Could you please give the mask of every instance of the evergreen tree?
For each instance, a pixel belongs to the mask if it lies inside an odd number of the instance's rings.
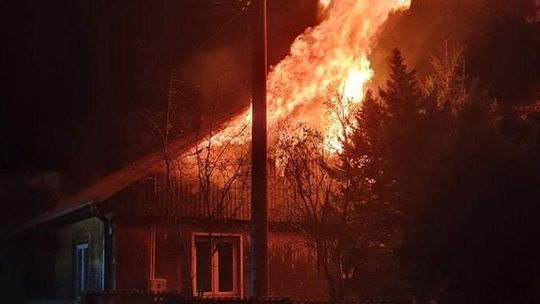
[[[424,114],[422,110],[423,100],[415,71],[409,71],[400,52],[395,49],[389,62],[392,71],[385,89],[379,89],[379,98],[375,98],[372,91],[367,91],[362,105],[354,114],[350,135],[345,138],[337,172],[342,181],[341,200],[349,200],[354,206],[354,215],[361,228],[355,249],[356,289],[363,295],[377,296],[384,295],[388,297],[401,295],[398,278],[396,250],[398,246],[406,205],[411,205],[416,187],[410,187],[418,150],[421,144],[420,139],[417,133]]]
[[[336,185],[320,218],[337,223],[332,230],[332,250],[320,256],[336,258],[332,273],[335,279],[347,269],[347,280],[337,280],[339,295],[347,294],[352,283],[357,294],[368,298],[379,297],[399,303],[407,296],[415,297],[416,303],[442,302],[455,303],[507,303],[514,299],[531,299],[531,290],[527,290],[537,278],[539,246],[529,253],[529,245],[535,237],[533,231],[538,231],[540,171],[535,167],[540,163],[534,143],[516,134],[503,133],[501,129],[501,113],[496,104],[475,81],[470,81],[463,72],[460,53],[447,52],[433,59],[433,74],[420,84],[415,72],[408,69],[399,51],[395,49],[390,59],[391,74],[384,88],[379,89],[378,97],[368,90],[361,107],[345,120],[341,151],[336,166],[333,160],[320,162],[322,173],[332,178]],[[297,161],[310,154],[302,151],[290,159]],[[537,268],[528,268],[518,263],[520,258]],[[504,264],[506,255],[511,255],[512,264]],[[504,296],[493,292],[494,288],[505,292]],[[504,281],[505,276],[511,276],[512,282]],[[347,236],[336,241],[335,235]]]
[[[417,153],[424,148],[423,133],[428,131],[422,129],[423,121],[425,114],[423,107],[424,102],[415,71],[408,70],[403,57],[398,49],[394,49],[390,61],[391,70],[390,77],[386,83],[386,88],[379,88],[379,99],[385,110],[384,120],[382,122],[382,129],[379,136],[379,145],[377,157],[381,160],[381,170],[384,174],[384,178],[381,182],[385,185],[385,194],[388,200],[399,201],[400,206],[394,203],[395,208],[403,208],[407,205],[411,205],[418,197],[421,185],[418,181],[418,165],[423,163],[422,153]]]
[[[409,71],[399,51],[395,49],[390,60],[391,74],[384,89],[380,89],[378,99],[368,92],[361,107],[352,120],[352,130],[341,154],[339,170],[347,179],[342,192],[348,194],[348,199],[354,202],[356,222],[360,224],[359,237],[354,253],[356,257],[356,284],[358,292],[371,295],[402,296],[404,285],[420,304],[437,300],[480,302],[491,297],[487,292],[489,284],[501,284],[489,276],[506,272],[494,271],[495,259],[484,258],[482,263],[474,262],[482,255],[489,255],[488,250],[495,250],[496,244],[488,233],[490,229],[501,229],[500,224],[484,214],[487,213],[513,223],[522,230],[533,225],[527,219],[524,224],[515,222],[503,212],[508,201],[504,197],[522,188],[529,189],[530,184],[515,183],[507,190],[504,185],[514,174],[526,171],[524,160],[535,161],[530,156],[531,144],[521,144],[500,131],[500,113],[496,105],[474,81],[470,83],[460,66],[460,55],[446,52],[439,58],[434,58],[434,73],[420,86],[414,71]],[[505,211],[512,215],[532,206],[527,203]],[[505,240],[504,251],[512,252],[509,242]],[[477,243],[473,244],[467,241],[471,236]],[[459,253],[468,250],[472,257]],[[496,206],[497,210],[492,210],[489,202]],[[491,193],[505,193],[500,197]],[[481,238],[487,238],[490,243],[485,243]],[[539,174],[531,174],[536,180]]]
[[[404,61],[403,57],[398,49],[394,49],[390,61],[390,67],[391,71],[390,76],[386,83],[386,89],[380,89],[379,93],[381,100],[384,104],[391,119],[389,121],[396,124],[403,123],[408,119],[410,120],[418,110],[421,94],[416,76],[416,70],[409,71]]]

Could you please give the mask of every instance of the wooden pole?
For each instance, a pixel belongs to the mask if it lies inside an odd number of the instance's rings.
[[[250,229],[251,243],[251,295],[255,297],[263,297],[268,295],[268,210],[267,187],[267,120],[266,97],[267,55],[266,14],[266,0],[252,0],[251,12],[252,20],[253,53],[252,68],[252,137],[251,208],[251,225]]]

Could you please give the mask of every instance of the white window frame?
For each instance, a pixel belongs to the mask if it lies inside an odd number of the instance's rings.
[[[88,242],[82,242],[75,245],[75,252],[74,257],[75,261],[74,266],[76,267],[74,272],[78,277],[75,278],[76,293],[86,290],[87,286],[88,272],[87,266],[89,265],[88,255],[89,251],[89,246]],[[78,261],[80,257],[81,261]]]
[[[212,251],[211,266],[211,277],[210,275],[211,285],[211,292],[203,292],[202,297],[243,297],[244,293],[243,291],[244,277],[243,260],[244,256],[243,251],[243,238],[241,234],[231,233],[217,233],[193,232],[191,240],[191,246],[192,252],[191,267],[192,279],[193,295],[197,296],[199,294],[197,286],[197,264],[196,241],[196,237],[205,237],[210,238]],[[223,292],[219,292],[219,255],[217,252],[213,252],[216,244],[220,239],[227,238],[236,239],[237,241],[233,242],[238,246],[233,246],[233,291]]]

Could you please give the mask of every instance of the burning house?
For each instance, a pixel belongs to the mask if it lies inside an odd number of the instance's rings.
[[[170,146],[171,153],[185,153],[187,158],[174,165],[175,172],[167,172],[161,153],[151,154],[112,174],[62,202],[56,207],[22,227],[20,232],[40,226],[39,234],[54,244],[50,255],[43,255],[43,251],[36,251],[35,259],[42,265],[54,265],[47,272],[45,284],[51,284],[56,297],[65,298],[78,295],[81,291],[105,289],[172,291],[205,296],[242,296],[247,294],[250,206],[245,167],[242,161],[232,163],[232,159],[208,157],[207,153],[222,152],[218,147],[209,150],[206,141],[204,147],[183,138]],[[270,194],[271,217],[270,234],[270,267],[277,272],[271,276],[271,293],[316,297],[324,297],[322,281],[316,270],[315,256],[306,247],[301,234],[289,224],[280,209],[284,196],[282,182],[277,178],[271,178],[273,190]],[[281,281],[279,273],[285,273],[294,283]],[[213,167],[206,171],[198,167]],[[177,175],[181,171],[185,176]]]
[[[187,295],[218,296],[247,296],[250,263],[248,259],[250,208],[248,175],[249,161],[244,157],[248,154],[250,111],[230,116],[217,124],[218,128],[203,128],[205,132],[177,139],[162,150],[148,155],[103,178],[96,183],[61,201],[56,207],[26,224],[17,232],[36,231],[55,245],[46,255],[34,251],[34,260],[45,266],[42,277],[57,297],[69,298],[91,289],[137,289],[181,292]],[[311,126],[322,134],[325,152],[332,153],[340,150],[339,136],[345,131],[339,117],[351,112],[362,100],[367,84],[374,74],[369,59],[374,37],[391,12],[410,6],[409,1],[400,0],[320,1],[322,22],[298,37],[291,47],[290,55],[273,68],[267,77],[269,142],[274,144],[284,123],[302,123]],[[269,186],[270,235],[269,242],[270,294],[315,298],[327,297],[323,275],[318,270],[317,258],[306,237],[295,225],[297,218],[290,205],[296,199],[288,190],[288,183],[278,162],[270,162]],[[336,91],[346,102],[339,112],[327,111],[326,102]]]

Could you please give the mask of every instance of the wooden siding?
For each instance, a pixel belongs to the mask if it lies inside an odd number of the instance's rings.
[[[127,217],[157,217],[180,218],[198,218],[232,220],[241,220],[246,221],[250,219],[250,188],[234,185],[227,190],[215,185],[211,186],[207,191],[200,191],[198,184],[175,181],[167,191],[158,178],[148,178],[140,182],[132,185],[113,198],[115,202],[119,203],[118,210]],[[287,222],[287,207],[291,198],[288,195],[286,183],[282,179],[272,178],[269,182],[269,213],[272,222]]]
[[[114,243],[116,255],[114,265],[116,276],[116,289],[147,289],[149,276],[150,226],[146,224],[137,224],[129,223],[124,221],[118,220],[115,226]]]
[[[316,257],[314,251],[307,246],[303,235],[290,229],[270,229],[269,242],[270,292],[275,295],[284,295],[297,297],[326,298],[326,292],[323,277],[317,272]],[[193,233],[205,233],[207,228],[204,224],[180,222],[174,223],[161,223],[155,224],[156,229],[155,246],[156,250],[155,271],[155,278],[167,279],[167,290],[173,292],[184,292],[186,275],[190,274],[184,267],[190,268],[192,259],[191,240]],[[147,289],[149,274],[149,243],[150,223],[132,223],[118,225],[117,240],[117,289]],[[249,229],[247,225],[237,222],[214,228],[213,232],[217,237],[221,234],[234,234],[242,237],[243,254],[243,288],[247,293],[249,278]],[[188,250],[187,255],[183,251],[184,247]]]
[[[324,278],[318,271],[315,251],[307,245],[306,239],[301,233],[281,231],[270,233],[269,238],[269,290],[271,295],[288,296],[297,298],[326,299],[328,295],[326,291]]]

